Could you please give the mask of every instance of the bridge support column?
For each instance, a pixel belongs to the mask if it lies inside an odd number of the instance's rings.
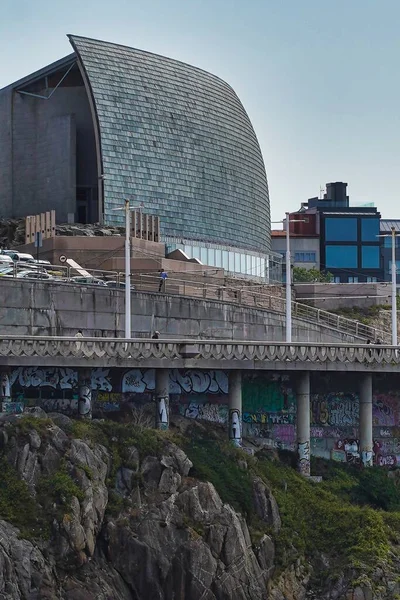
[[[10,369],[7,367],[2,367],[0,374],[0,400],[1,404],[0,407],[1,411],[6,412],[7,403],[11,402],[11,392],[10,373]]]
[[[83,368],[78,368],[78,413],[80,419],[92,419],[92,399],[91,376],[91,369]]]
[[[361,374],[359,389],[360,413],[359,427],[360,447],[360,453],[363,466],[368,467],[373,466],[373,429],[372,406],[372,373]]]
[[[307,477],[310,477],[310,373],[307,371],[299,375],[297,386],[297,459],[298,469],[301,474]]]
[[[166,430],[169,428],[169,369],[156,369],[155,374],[155,390],[156,412],[156,417],[155,421],[157,429]]]
[[[240,447],[242,443],[242,371],[229,371],[229,439],[235,446]]]

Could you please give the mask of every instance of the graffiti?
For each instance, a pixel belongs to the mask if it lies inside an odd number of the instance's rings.
[[[391,437],[391,431],[388,429],[381,428],[379,432],[380,437],[384,438]]]
[[[313,423],[324,425],[328,424],[329,420],[329,415],[328,404],[325,400],[321,399],[317,395],[316,399],[312,400],[311,405],[311,419]]]
[[[157,404],[156,413],[156,425],[158,429],[164,430],[168,429],[169,418],[168,417],[168,395],[164,396],[158,396],[156,399],[156,406]]]
[[[187,405],[179,405],[179,412],[187,418],[205,420],[216,423],[225,424],[228,418],[228,410],[227,406],[220,405],[212,403],[200,403],[192,402]]]
[[[22,413],[24,412],[24,403],[22,402],[2,402],[2,412],[5,413],[9,414]]]
[[[361,457],[362,463],[364,467],[369,467],[373,465],[373,457],[374,455],[372,450],[363,450],[361,453]]]
[[[9,373],[3,373],[1,374],[0,385],[0,397],[3,398],[11,398],[10,381],[8,374]]]
[[[391,392],[385,395],[381,394],[375,395],[373,399],[373,424],[376,426],[396,426],[400,418],[400,398],[398,392]]]
[[[358,397],[352,393],[345,394],[341,393],[332,393],[322,396],[314,395],[311,404],[311,413],[312,423],[316,425],[326,425],[342,427],[345,426],[357,425],[359,421],[359,406]]]
[[[240,411],[237,409],[230,409],[229,412],[229,438],[234,445],[239,446],[241,445],[241,422]]]
[[[391,467],[396,466],[397,462],[397,457],[394,455],[388,455],[382,456],[384,455],[378,455],[376,458],[376,464],[381,467]]]
[[[275,440],[281,443],[283,447],[287,448],[291,448],[295,444],[296,438],[296,430],[294,425],[285,424],[287,425],[277,425],[272,428],[272,434]]]
[[[121,394],[117,393],[99,392],[97,394],[95,403],[96,407],[102,411],[107,412],[119,411],[121,407],[120,401],[121,399]]]
[[[306,476],[310,474],[310,445],[309,441],[298,442],[298,469],[301,474]]]
[[[221,371],[198,371],[194,370],[186,371],[181,371],[174,369],[169,372],[169,393],[178,395],[190,393],[194,393],[201,394],[205,393],[214,394],[228,394],[228,378],[225,372]],[[155,390],[155,373],[154,369],[150,369],[143,371],[139,369],[133,369],[124,374],[122,381],[122,393],[128,392],[143,393]]]
[[[324,436],[324,428],[322,427],[311,427],[310,430],[310,437],[313,438],[323,438]]]
[[[100,368],[92,369],[91,378],[91,389],[94,390],[106,391],[111,392],[112,390],[112,386],[109,375],[111,369],[105,368],[107,369]]]
[[[338,462],[345,462],[347,461],[346,454],[343,450],[336,449],[332,449],[331,452],[331,459]]]
[[[46,368],[32,367],[26,368],[20,367],[12,371],[10,379],[10,384],[18,383],[22,387],[50,387],[54,389],[76,389],[78,382],[78,376],[77,371],[70,368]],[[91,387],[95,390],[112,391],[112,386],[109,377],[110,369],[95,368],[91,370]]]
[[[90,378],[89,381],[82,381],[79,387],[78,412],[81,418],[90,419],[92,415],[92,391],[90,387]]]
[[[284,424],[286,425],[295,423],[296,415],[291,413],[267,413],[259,412],[255,413],[243,412],[243,421],[247,423],[259,423],[264,424],[268,423],[275,424]]]
[[[40,406],[47,412],[60,412],[69,415],[76,414],[78,411],[78,399],[64,399],[41,399]]]
[[[346,461],[351,464],[359,464],[361,456],[359,449],[359,444],[358,440],[355,439],[351,440],[341,440],[337,441],[336,446],[337,450],[343,450],[346,455]]]

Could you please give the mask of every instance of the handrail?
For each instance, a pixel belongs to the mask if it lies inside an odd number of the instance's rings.
[[[240,279],[241,285],[227,285],[222,283],[200,282],[196,280],[178,278],[170,270],[170,277],[166,280],[165,288],[162,293],[174,294],[221,301],[244,306],[265,309],[282,314],[286,313],[286,299],[279,296],[274,296],[265,291],[259,289],[263,285],[252,282],[245,286]],[[342,333],[376,342],[380,338],[385,342],[391,341],[391,335],[389,331],[384,331],[345,317],[292,300],[292,314],[294,318],[304,320],[335,329]],[[160,279],[157,275],[152,275],[132,272],[131,276],[132,288],[137,291],[158,291]],[[117,290],[119,285],[124,282],[125,275],[121,272],[91,269],[84,269],[94,277],[117,281]],[[63,265],[38,265],[38,268],[60,273],[64,283],[74,283],[71,279],[71,268]],[[14,267],[13,276],[17,277],[18,269],[27,268],[23,264],[19,264]],[[58,282],[55,278],[49,282]]]

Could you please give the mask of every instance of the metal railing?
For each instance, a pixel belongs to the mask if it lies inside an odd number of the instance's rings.
[[[160,278],[154,274],[137,273],[133,272],[131,276],[132,289],[137,291],[162,293],[187,296],[230,303],[257,309],[262,309],[281,314],[286,313],[286,301],[283,297],[271,295],[271,291],[279,287],[275,285],[246,283],[242,280],[227,279],[227,283],[204,281],[199,280],[199,276],[194,275],[190,278],[180,278],[181,273],[174,274],[170,271],[168,279],[163,284],[160,291]],[[292,317],[308,322],[330,328],[349,336],[369,340],[374,343],[380,341],[387,343],[391,343],[391,333],[333,313],[294,301],[292,301]],[[61,265],[45,265],[23,264],[17,263],[6,277],[19,277],[22,270],[39,270],[50,275],[50,279],[35,278],[36,281],[55,283],[59,282],[77,284],[75,277],[88,279],[83,275],[75,275],[76,271],[73,267]],[[93,279],[94,284],[103,281],[117,289],[124,288],[125,274],[118,271],[113,271],[93,269],[84,269]],[[31,282],[34,278],[27,274],[25,279]],[[3,276],[0,270],[0,283]],[[91,285],[89,281],[83,285]]]

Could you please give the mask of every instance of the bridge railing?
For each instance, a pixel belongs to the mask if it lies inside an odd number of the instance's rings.
[[[80,358],[85,361],[83,366],[90,367],[91,361],[99,359],[128,360],[164,359],[168,362],[184,358],[221,361],[221,369],[224,361],[266,361],[314,363],[341,363],[388,364],[395,365],[400,364],[400,352],[398,347],[380,345],[362,344],[289,343],[269,341],[236,341],[177,339],[156,339],[89,338],[38,336],[2,336],[0,340],[0,358],[36,358],[40,364],[40,358],[66,359],[71,358]]]
[[[171,273],[160,293],[166,293],[226,302],[243,306],[265,309],[277,313],[284,314],[286,310],[286,300],[282,297],[270,293],[276,286],[251,282],[247,285],[243,285],[243,280],[229,280],[229,286],[219,282],[213,283],[196,279],[186,279],[179,274]],[[379,340],[385,343],[391,343],[391,335],[388,331],[380,330],[357,321],[292,300],[292,313],[294,318],[328,327],[350,336],[361,338],[375,342]],[[161,278],[154,274],[133,273],[131,275],[133,289],[137,291],[158,292]],[[124,287],[125,276],[122,272],[94,269],[83,269],[93,277],[116,285],[117,289]],[[74,271],[71,267],[62,265],[37,266],[58,278],[49,280],[51,282],[59,281],[76,284],[73,275]],[[27,267],[22,264],[14,267],[12,276],[17,277],[20,270]]]

